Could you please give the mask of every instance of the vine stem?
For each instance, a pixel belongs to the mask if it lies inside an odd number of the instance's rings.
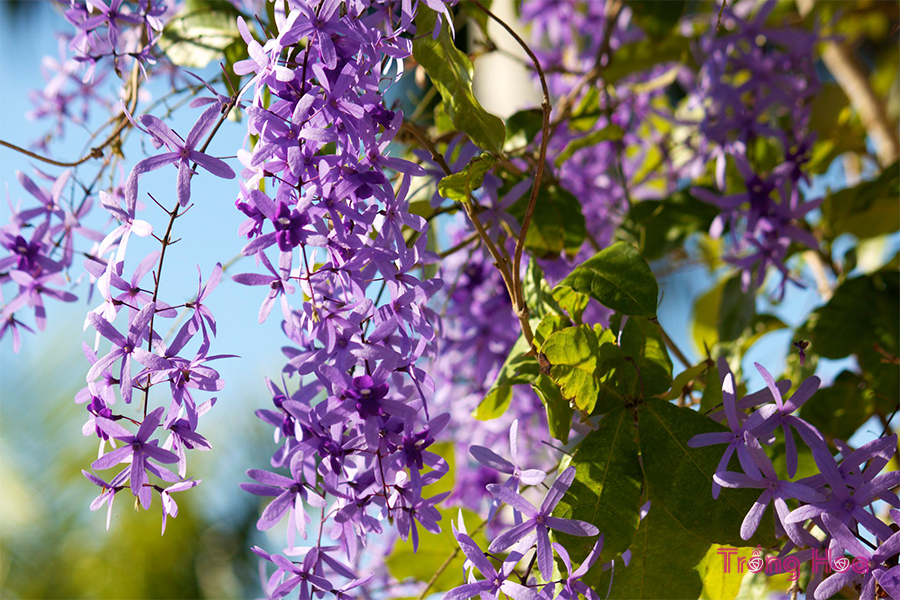
[[[160,256],[154,276],[154,288],[152,296],[152,302],[156,302],[157,300],[166,250],[172,243],[170,239],[174,222],[180,214],[185,214],[179,212],[179,206],[177,203],[173,210],[168,213],[170,217],[167,226],[166,231],[161,241],[162,246]],[[144,419],[147,416],[149,392],[151,384],[151,376],[148,374],[144,391],[143,411]],[[148,340],[148,352],[152,352],[153,334],[154,330],[155,310],[150,320],[150,334]]]
[[[119,122],[113,131],[100,145],[93,148],[84,156],[74,161],[59,161],[36,153],[6,141],[0,139],[0,145],[21,153],[31,158],[60,167],[76,167],[92,159],[102,158],[104,149],[119,139],[121,134],[130,123],[124,111],[118,116]],[[130,106],[129,111],[134,112],[138,103],[139,67],[136,61],[131,74],[131,85],[129,102]]]
[[[165,233],[161,241],[162,247],[154,278],[154,288],[151,302],[156,302],[157,300],[162,271],[167,247],[171,245],[171,233],[175,220],[190,208],[189,206],[179,213],[179,205],[176,200],[176,205],[171,211],[167,211],[169,219]],[[238,95],[232,95],[213,128],[208,135],[199,152],[204,153],[236,103]],[[148,375],[144,389],[143,408],[144,419],[147,417],[149,393],[151,385],[151,376]],[[155,310],[149,322],[150,329],[147,352],[152,352],[155,314]],[[192,167],[192,171],[197,167],[196,162]]]
[[[865,130],[875,143],[878,159],[882,167],[887,167],[900,157],[900,139],[895,126],[888,116],[883,103],[871,86],[865,67],[847,44],[829,40],[822,54],[822,60],[851,102]],[[801,17],[806,17],[813,9],[816,0],[795,0]]]
[[[517,292],[513,286],[513,280],[510,271],[510,263],[503,255],[485,229],[478,216],[469,193],[461,203],[466,213],[476,230],[478,236],[487,249],[500,273],[512,303],[515,311]],[[414,126],[405,122],[402,128],[413,136],[431,155],[441,168],[445,175],[452,175],[452,170],[447,163],[432,141]],[[519,320],[522,331],[529,345],[533,345],[533,332],[529,324],[527,308],[523,316],[519,311],[515,312]]]
[[[524,40],[506,23],[477,0],[472,0],[473,4],[502,27],[519,44],[529,57],[533,64],[539,78],[543,96],[541,105],[542,115],[541,141],[537,166],[529,200],[519,234],[516,240],[514,255],[511,267],[512,286],[510,291],[514,294],[512,298],[516,314],[523,326],[523,333],[526,327],[530,334],[529,313],[524,296],[523,286],[521,280],[521,263],[526,236],[532,219],[545,169],[547,149],[551,134],[550,125],[550,117],[551,109],[549,89],[544,72],[537,57]],[[533,336],[526,335],[529,345],[533,345]]]

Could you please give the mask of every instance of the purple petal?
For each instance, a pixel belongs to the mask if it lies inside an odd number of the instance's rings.
[[[575,467],[570,466],[558,477],[542,502],[541,509],[541,514],[549,514],[562,498],[574,480],[576,473]]]
[[[599,529],[591,524],[580,520],[568,519],[564,519],[553,517],[545,517],[544,522],[549,528],[576,536],[594,536],[599,534]]]
[[[772,498],[772,493],[769,489],[762,493],[746,516],[741,527],[741,539],[748,540],[755,533],[758,528],[764,513],[768,505]]]
[[[513,508],[529,517],[534,517],[538,511],[532,504],[506,486],[495,484],[488,484],[487,489],[490,493],[501,501],[507,504]]]
[[[469,449],[469,453],[482,464],[502,473],[511,474],[516,470],[512,463],[501,457],[492,451],[484,447],[476,445],[472,445]]]

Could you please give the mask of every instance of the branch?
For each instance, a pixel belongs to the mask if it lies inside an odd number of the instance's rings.
[[[167,247],[173,244],[170,238],[175,220],[190,208],[189,206],[179,213],[180,204],[177,200],[175,206],[171,211],[167,211],[169,219],[165,233],[161,241],[162,247],[154,279],[154,288],[152,296],[152,302],[156,302],[157,300],[163,265]],[[204,153],[232,109],[236,105],[237,96],[233,95],[207,137],[199,152]],[[147,375],[147,386],[144,388],[143,411],[145,419],[147,414],[151,375]],[[150,332],[148,338],[148,352],[152,352],[155,312],[150,319]],[[193,164],[192,171],[196,171],[197,163]]]
[[[91,149],[89,153],[79,159],[70,162],[60,161],[43,156],[6,141],[0,140],[1,145],[40,161],[61,167],[76,167],[90,160],[103,157],[103,150],[119,139],[120,135],[130,123],[124,112],[118,116],[119,123],[110,135],[98,146]],[[139,73],[138,63],[136,61],[131,76],[130,103],[130,113],[136,109],[138,99]]]
[[[515,247],[513,260],[511,266],[512,286],[510,290],[515,310],[518,318],[523,324],[523,333],[526,327],[530,331],[528,307],[525,302],[521,279],[521,263],[525,240],[532,218],[545,168],[547,148],[551,134],[550,127],[550,115],[551,109],[549,89],[544,72],[537,57],[523,39],[507,24],[488,9],[477,0],[473,0],[473,4],[507,31],[523,49],[531,60],[540,80],[543,98],[541,107],[542,111],[542,131],[538,162],[529,200]]]
[[[884,167],[894,163],[900,156],[900,138],[895,127],[891,122],[881,101],[872,88],[865,68],[848,43],[839,43],[829,40],[822,54],[823,61],[851,102],[864,128],[875,144],[879,163]],[[816,0],[795,0],[801,17],[806,17],[812,10]]]

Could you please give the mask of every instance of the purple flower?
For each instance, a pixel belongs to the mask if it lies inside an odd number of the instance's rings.
[[[19,352],[21,345],[21,338],[18,328],[20,327],[32,333],[35,333],[31,328],[16,319],[12,311],[8,311],[4,310],[0,315],[0,319],[3,321],[0,327],[0,339],[4,338],[7,332],[11,332],[13,343],[13,349],[15,353]]]
[[[756,488],[764,490],[746,516],[741,527],[741,539],[748,540],[756,532],[764,513],[770,502],[774,501],[775,509],[778,520],[794,543],[801,545],[808,545],[808,540],[803,537],[804,531],[795,524],[789,524],[785,520],[790,512],[786,502],[787,499],[797,499],[803,502],[821,502],[826,498],[813,489],[802,484],[779,479],[769,459],[756,438],[746,431],[745,436],[746,448],[759,468],[763,477],[763,480],[755,480],[743,474],[726,471],[714,474],[714,480],[720,485],[731,488]]]
[[[498,572],[472,538],[462,531],[458,531],[454,524],[453,529],[454,535],[462,551],[468,560],[486,579],[468,583],[448,591],[442,596],[442,600],[465,600],[476,596],[497,598],[502,593],[515,600],[539,600],[540,596],[535,590],[509,580],[508,578],[512,573],[521,555],[513,552]]]
[[[394,504],[398,513],[396,517],[398,530],[401,538],[406,541],[411,530],[414,553],[418,548],[419,537],[416,521],[424,528],[432,533],[440,533],[440,526],[436,523],[442,518],[435,506],[449,496],[451,492],[447,492],[425,499],[421,497],[422,485],[417,476],[418,471],[413,471],[413,480],[406,486],[402,480],[398,480],[396,487],[398,492],[394,497],[400,500]],[[405,478],[405,471],[399,474]]]
[[[201,482],[201,480],[187,480],[175,484],[166,488],[160,492],[162,508],[162,527],[161,536],[165,531],[167,516],[171,516],[173,518],[177,517],[178,511],[177,505],[170,494],[174,492],[178,492],[193,488]]]
[[[319,548],[314,547],[309,550],[300,564],[295,563],[280,555],[275,554],[271,555],[254,546],[253,552],[274,563],[278,568],[269,581],[277,583],[285,575],[289,575],[288,579],[269,592],[272,598],[280,598],[288,594],[296,588],[300,587],[298,600],[311,600],[312,594],[318,591],[330,591],[333,587],[329,581],[316,573],[319,556]]]
[[[753,480],[760,480],[761,476],[758,467],[747,449],[745,439],[745,432],[753,433],[766,417],[776,410],[775,406],[763,407],[742,424],[738,416],[733,375],[724,363],[724,359],[720,359],[719,364],[721,371],[725,373],[724,379],[722,384],[723,404],[728,425],[732,432],[715,432],[695,435],[688,442],[689,447],[696,448],[719,444],[729,444],[717,467],[716,474],[725,472],[732,455],[736,452],[745,473]],[[721,487],[719,483],[713,481],[712,490],[713,498],[718,498]]]
[[[93,364],[86,377],[88,382],[92,382],[108,367],[121,357],[122,361],[119,379],[123,398],[127,404],[131,402],[132,392],[131,358],[132,356],[142,364],[157,370],[169,368],[169,361],[140,347],[142,341],[147,332],[149,323],[154,313],[155,304],[151,302],[141,309],[130,323],[128,333],[124,336],[109,323],[100,316],[94,313],[89,313],[88,318],[95,329],[104,337],[112,342],[113,346],[111,352]]]
[[[828,450],[813,447],[812,451],[815,461],[831,490],[830,496],[824,501],[811,503],[800,507],[791,512],[784,520],[787,524],[798,523],[827,514],[845,523],[857,522],[881,539],[885,539],[893,533],[890,528],[865,508],[878,498],[886,495],[893,488],[900,484],[900,471],[891,471],[878,476],[851,491],[848,486],[854,486],[858,481],[858,477],[848,473],[843,474]]]
[[[109,530],[112,508],[115,495],[125,487],[124,483],[127,481],[131,467],[129,466],[114,477],[109,483],[86,470],[82,470],[83,475],[90,481],[101,488],[101,494],[90,504],[90,510],[94,511],[98,509],[105,503],[107,504],[107,510],[106,529]]]
[[[295,454],[290,464],[291,478],[266,471],[251,469],[246,474],[260,483],[241,483],[241,488],[256,495],[267,496],[275,496],[275,498],[264,510],[258,521],[257,526],[260,530],[270,529],[279,523],[285,514],[289,514],[288,537],[288,545],[293,548],[295,532],[299,532],[302,538],[306,539],[306,524],[311,520],[304,507],[304,502],[319,509],[326,506],[325,500],[315,493],[309,493],[306,485],[314,486],[316,481],[315,471],[303,458],[302,454]]]
[[[551,576],[553,568],[552,549],[549,537],[550,529],[577,536],[594,536],[600,532],[593,524],[578,520],[552,517],[551,513],[573,482],[576,472],[575,467],[568,467],[554,482],[538,509],[520,495],[507,487],[495,484],[487,486],[491,493],[527,518],[524,522],[516,525],[497,536],[488,548],[492,553],[504,550],[517,543],[516,549],[528,549],[537,539],[537,561],[540,572],[545,579]]]
[[[178,457],[171,452],[160,448],[158,440],[149,440],[158,427],[164,411],[164,407],[159,407],[147,415],[141,424],[137,434],[133,434],[119,425],[109,420],[98,420],[98,425],[110,436],[126,444],[109,452],[96,460],[92,464],[92,469],[107,469],[123,462],[131,462],[130,484],[133,494],[139,496],[144,486],[148,481],[146,470],[151,469],[150,459],[167,464],[172,464],[178,462]]]
[[[34,308],[35,322],[39,331],[43,331],[46,326],[46,312],[43,301],[43,295],[65,302],[73,302],[78,299],[73,293],[50,288],[49,284],[60,284],[64,281],[58,273],[50,273],[34,277],[25,271],[14,270],[9,272],[9,276],[19,287],[19,295],[4,308],[4,313],[10,314],[25,304]]]
[[[120,225],[108,234],[101,242],[97,254],[102,257],[113,245],[117,245],[115,262],[123,262],[129,238],[132,233],[141,237],[149,236],[153,229],[151,223],[135,218],[136,204],[136,195],[130,199],[125,200],[125,208],[120,208],[117,197],[100,190],[100,197],[101,205],[119,221]]]
[[[786,458],[789,478],[796,474],[797,466],[797,454],[796,443],[791,432],[790,426],[796,429],[806,444],[811,447],[826,448],[826,442],[819,432],[811,425],[802,419],[793,415],[817,390],[820,384],[820,379],[815,376],[810,377],[803,381],[788,401],[782,401],[782,393],[776,386],[774,380],[767,370],[758,363],[754,363],[764,380],[775,401],[777,410],[765,418],[763,422],[755,429],[754,434],[759,437],[767,435],[780,426],[784,434],[786,451]]]
[[[896,586],[896,571],[885,578],[890,564],[888,561],[900,554],[900,532],[894,533],[873,551],[861,543],[839,518],[826,513],[822,516],[824,524],[838,546],[850,552],[856,560],[864,559],[867,569],[863,577],[860,598],[875,598],[876,581],[893,589],[885,588],[889,597],[897,597],[900,592],[900,586]],[[861,574],[850,567],[843,572],[836,572],[823,581],[816,589],[814,596],[816,600],[825,600],[837,593]]]
[[[185,206],[190,198],[190,180],[194,172],[190,163],[195,163],[218,177],[232,179],[235,175],[231,168],[221,160],[200,152],[195,148],[202,143],[201,139],[213,126],[220,113],[216,106],[212,106],[202,113],[184,141],[160,119],[151,115],[141,115],[140,121],[149,133],[168,147],[172,151],[142,160],[133,168],[125,184],[126,204],[133,205],[137,198],[138,180],[141,174],[158,169],[166,165],[173,164],[178,165],[178,177],[176,189],[177,197],[181,206]]]
[[[480,463],[501,473],[511,475],[503,485],[515,492],[519,492],[519,482],[532,486],[537,485],[543,482],[547,475],[544,471],[533,469],[522,470],[518,464],[518,418],[511,425],[509,431],[509,445],[512,462],[508,461],[487,448],[476,445],[469,446],[469,453]],[[492,502],[487,522],[493,521],[501,501],[495,496]]]
[[[578,600],[582,595],[588,600],[599,600],[599,596],[596,591],[580,580],[590,570],[601,555],[603,544],[603,535],[601,535],[588,555],[579,567],[573,572],[570,558],[564,547],[554,542],[553,546],[564,563],[568,576],[561,582],[563,587],[558,596],[556,596],[557,600]],[[552,594],[552,583],[544,590]]]

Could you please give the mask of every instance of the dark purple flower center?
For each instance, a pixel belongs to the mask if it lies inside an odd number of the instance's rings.
[[[373,416],[383,416],[384,412],[380,402],[386,395],[389,389],[389,385],[385,383],[376,384],[372,377],[368,375],[353,378],[353,387],[349,389],[343,390],[343,396],[355,402],[355,407],[361,417],[365,418]]]

